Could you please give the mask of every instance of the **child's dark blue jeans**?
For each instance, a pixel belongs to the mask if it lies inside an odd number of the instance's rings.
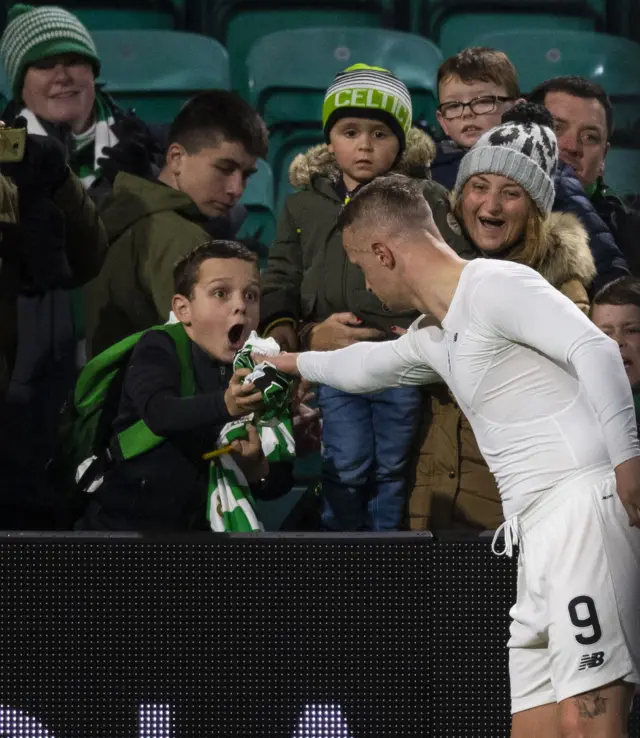
[[[399,530],[406,504],[412,445],[421,410],[420,393],[417,388],[393,388],[377,393],[361,395],[348,394],[326,386],[320,386],[317,391],[318,404],[323,414],[323,448],[322,471],[323,525],[328,530],[352,531],[363,530],[384,531]]]

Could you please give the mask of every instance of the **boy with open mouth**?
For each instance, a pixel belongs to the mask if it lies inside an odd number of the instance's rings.
[[[172,308],[189,341],[188,347],[195,385],[195,394],[185,397],[181,390],[181,365],[175,340],[164,330],[149,330],[139,340],[125,369],[117,415],[112,427],[115,436],[141,421],[163,441],[153,449],[132,458],[112,460],[79,527],[92,530],[165,530],[210,529],[207,519],[209,465],[202,456],[216,447],[221,430],[229,421],[263,409],[263,394],[251,383],[242,384],[249,369],[233,370],[232,363],[235,355],[258,324],[260,292],[257,259],[250,250],[237,242],[218,240],[204,243],[185,256],[175,267]],[[248,424],[248,440],[234,440],[232,454],[255,492],[269,472],[256,428]]]

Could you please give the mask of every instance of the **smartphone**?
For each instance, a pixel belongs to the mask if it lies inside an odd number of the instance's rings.
[[[0,163],[17,163],[23,160],[25,151],[26,137],[27,133],[26,128],[12,128],[0,123]]]

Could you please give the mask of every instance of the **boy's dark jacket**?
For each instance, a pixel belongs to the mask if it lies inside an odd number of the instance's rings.
[[[121,432],[142,418],[151,431],[168,439],[156,448],[128,461],[118,462],[105,474],[104,481],[93,495],[100,508],[100,515],[90,515],[93,519],[90,527],[113,529],[165,529],[206,528],[206,497],[208,465],[199,458],[204,453],[214,448],[222,426],[231,419],[224,403],[224,396],[231,374],[231,368],[212,359],[194,343],[191,351],[196,389],[196,397],[180,398],[180,365],[174,343],[170,336],[160,331],[148,331],[137,344],[126,369],[114,432]]]
[[[115,463],[105,475],[103,484],[93,494],[94,500],[79,527],[86,529],[131,530],[167,530],[210,529],[206,516],[209,464],[201,459],[202,454],[215,448],[221,428],[232,419],[226,407],[224,395],[232,375],[232,367],[212,358],[194,342],[190,345],[196,389],[194,397],[180,397],[180,364],[173,339],[162,331],[149,331],[138,341],[127,366],[117,416],[113,425],[115,434],[121,432],[142,418],[151,431],[167,440],[152,450],[130,460]],[[261,491],[262,496],[285,494],[290,487],[291,466],[282,464],[269,475],[274,486]]]
[[[389,331],[392,325],[407,326],[416,315],[412,312],[398,314],[387,312],[377,297],[367,290],[362,272],[348,261],[336,223],[343,203],[334,187],[341,176],[334,157],[324,144],[311,148],[306,154],[297,156],[290,168],[290,181],[298,191],[288,198],[279,221],[275,243],[269,253],[268,265],[262,277],[261,319],[264,327],[277,317],[288,316],[304,322],[319,322],[338,312],[351,311],[363,321],[363,325]],[[474,254],[450,215],[447,192],[430,179],[429,166],[434,154],[433,141],[423,132],[413,129],[407,139],[407,148],[395,171],[424,180],[425,197],[433,210],[435,221],[445,239],[461,256],[471,258]]]
[[[618,234],[602,218],[596,201],[590,201],[572,168],[560,161],[555,181],[556,193],[553,208],[554,212],[569,212],[577,215],[589,234],[589,246],[595,261],[597,274],[590,291],[595,292],[609,282],[628,273],[627,263],[621,251],[624,246],[616,243],[613,236]],[[449,139],[438,143],[436,156],[431,166],[432,178],[450,190],[454,188],[460,163],[466,152]]]

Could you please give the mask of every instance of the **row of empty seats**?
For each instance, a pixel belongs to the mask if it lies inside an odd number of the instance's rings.
[[[91,30],[130,29],[166,29],[187,30],[216,38],[230,51],[230,71],[233,88],[241,91],[246,81],[244,70],[245,60],[254,43],[264,35],[280,30],[311,27],[344,26],[352,28],[389,28],[413,33],[430,39],[448,56],[469,45],[472,39],[486,32],[510,30],[515,26],[532,29],[551,28],[574,30],[608,31],[617,34],[626,31],[616,19],[620,14],[608,12],[617,0],[134,0],[128,4],[121,0],[71,0],[64,5],[77,14]],[[51,0],[37,0],[43,5]]]

